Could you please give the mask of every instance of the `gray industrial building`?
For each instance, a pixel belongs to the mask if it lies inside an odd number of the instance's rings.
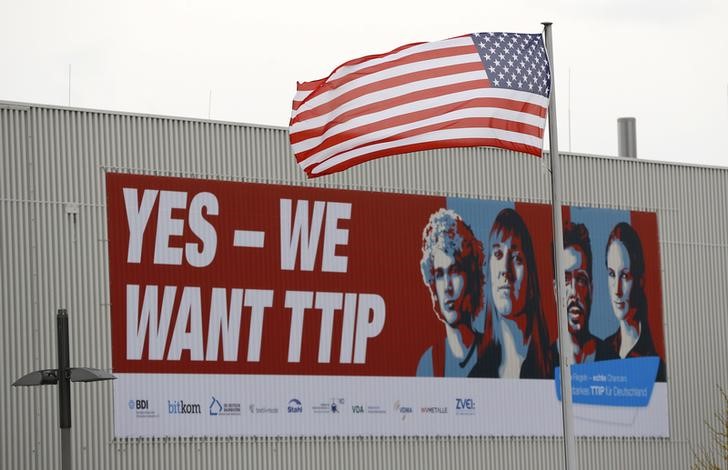
[[[57,469],[60,457],[56,387],[12,388],[13,381],[29,371],[56,367],[55,313],[58,308],[68,308],[71,330],[71,364],[111,370],[111,354],[105,175],[107,171],[391,192],[550,203],[549,158],[539,159],[490,148],[451,149],[377,160],[331,176],[308,181],[290,153],[287,128],[6,102],[0,102],[0,295],[2,310],[2,352],[0,469]],[[669,438],[577,438],[578,467],[586,469],[637,468],[688,468],[694,461],[693,450],[711,441],[705,422],[722,406],[718,386],[728,386],[728,316],[723,310],[728,303],[728,169],[578,154],[562,155],[563,204],[657,212],[662,273],[664,333],[668,362]],[[467,437],[205,438],[115,439],[111,382],[72,385],[74,469],[154,468],[158,469],[297,468],[310,469],[373,468],[537,468],[563,468],[563,441],[558,438]]]

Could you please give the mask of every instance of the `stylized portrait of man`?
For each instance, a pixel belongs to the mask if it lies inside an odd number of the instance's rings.
[[[574,363],[578,364],[592,362],[600,359],[597,355],[598,346],[602,340],[592,335],[589,329],[589,321],[591,312],[593,291],[592,250],[588,231],[585,225],[568,222],[563,227],[563,245],[562,256],[565,280],[566,316],[571,343]],[[554,366],[559,366],[560,347],[557,339],[552,348]]]
[[[498,213],[493,224],[488,241],[487,272],[488,297],[485,335],[488,345],[470,376],[477,377],[528,378],[552,378],[552,364],[550,359],[548,334],[542,309],[534,249],[531,237],[521,216],[514,209],[503,209]]]
[[[483,334],[474,330],[473,323],[483,308],[483,269],[484,257],[482,244],[474,235],[471,229],[458,214],[451,210],[441,209],[431,216],[423,232],[421,270],[424,283],[429,290],[435,315],[443,323],[445,330],[445,339],[443,343],[435,344],[428,348],[421,357],[417,369],[417,376],[435,376],[466,377],[478,359],[477,351]]]
[[[637,233],[629,223],[621,222],[614,227],[609,236],[606,247],[606,263],[609,297],[612,310],[619,324],[617,331],[605,339],[598,355],[608,358],[624,358],[650,356],[658,356],[649,330],[647,298],[644,291],[645,275],[645,264],[643,248]],[[666,375],[664,362],[660,360],[656,381],[665,381]]]

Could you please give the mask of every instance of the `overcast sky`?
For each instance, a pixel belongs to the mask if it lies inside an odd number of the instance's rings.
[[[638,156],[645,159],[728,166],[728,148],[722,140],[728,135],[728,0],[522,0],[469,2],[445,0],[371,0],[353,3],[332,0],[204,1],[0,0],[0,100],[68,106],[70,65],[70,105],[76,107],[201,118],[287,127],[296,82],[326,77],[340,63],[365,55],[385,52],[407,43],[436,40],[481,31],[541,32],[541,21],[553,21],[555,70],[560,150],[603,155],[617,155],[617,117],[636,117]]]

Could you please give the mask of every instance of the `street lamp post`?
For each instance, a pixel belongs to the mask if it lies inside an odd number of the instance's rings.
[[[59,422],[61,433],[61,470],[71,470],[71,407],[70,382],[91,382],[116,379],[111,373],[99,369],[80,367],[82,368],[70,368],[68,315],[65,309],[59,309],[57,315],[57,342],[58,368],[33,371],[16,380],[12,385],[19,386],[58,385],[59,409]]]

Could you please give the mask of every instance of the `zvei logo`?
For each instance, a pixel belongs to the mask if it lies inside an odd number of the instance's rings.
[[[290,413],[303,413],[303,407],[301,401],[295,398],[288,401],[287,412]]]
[[[168,401],[168,414],[201,414],[201,408],[200,404],[196,403],[186,403],[182,400]]]
[[[455,406],[456,414],[461,415],[474,415],[476,408],[475,401],[471,398],[455,398]]]

